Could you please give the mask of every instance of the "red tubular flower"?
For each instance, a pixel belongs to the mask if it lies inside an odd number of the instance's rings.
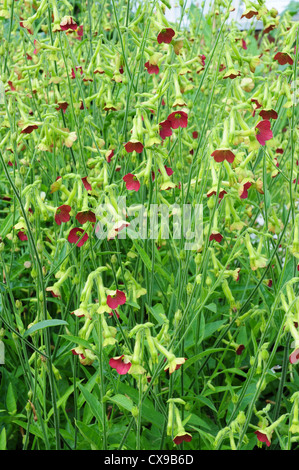
[[[74,31],[76,31],[78,27],[77,23],[75,22],[71,16],[66,16],[61,20],[60,27],[62,31],[67,31],[70,29]]]
[[[34,32],[33,29],[32,25],[25,21],[22,21],[19,23],[22,28],[27,29],[27,32],[32,35],[33,35]]]
[[[159,33],[157,37],[157,40],[159,44],[163,43],[170,44],[172,40],[175,35],[175,31],[171,28],[163,28]]]
[[[123,179],[126,184],[126,189],[131,190],[138,191],[140,188],[140,183],[135,175],[129,173],[123,177]]]
[[[289,54],[284,52],[279,52],[274,56],[274,60],[277,60],[280,65],[287,65],[285,64],[293,65],[294,61],[293,60]]]
[[[260,431],[255,431],[255,433],[259,442],[265,442],[268,447],[272,444],[271,443],[268,438],[266,434]]]
[[[125,293],[119,290],[116,290],[115,293],[107,296],[107,305],[113,310],[114,310],[120,305],[121,305],[125,304],[126,300],[126,296]]]
[[[119,375],[126,375],[131,367],[131,363],[130,362],[126,362],[125,363],[126,359],[124,355],[118,357],[112,358],[109,360],[109,364],[113,369],[117,369],[116,370]]]
[[[92,191],[92,187],[90,183],[88,182],[87,177],[83,177],[82,180],[82,182],[84,186],[87,191]]]
[[[212,195],[216,195],[217,193],[216,189],[211,188],[211,190],[207,192],[207,197],[211,197]],[[218,198],[219,196],[219,200],[222,200],[225,194],[226,194],[228,193],[224,190],[220,190],[219,193]]]
[[[289,360],[291,364],[295,364],[299,362],[299,348],[295,349],[291,354],[290,353]]]
[[[171,122],[167,119],[168,120],[163,121],[160,123],[159,124],[159,134],[163,141],[166,137],[170,137],[172,134],[171,126]]]
[[[63,113],[65,113],[67,108],[69,105],[66,101],[61,101],[57,103],[58,106],[54,109],[58,110],[56,111],[63,110]]]
[[[172,129],[176,129],[180,127],[185,128],[187,127],[188,121],[188,114],[183,111],[175,111],[168,116],[167,120],[170,121],[170,125]]]
[[[186,433],[182,435],[177,435],[173,440],[173,441],[176,445],[180,445],[183,442],[190,442],[192,440],[192,436],[188,433]]]
[[[55,222],[59,225],[61,225],[62,222],[68,222],[70,219],[70,215],[71,207],[68,205],[62,205],[58,207],[55,214]]]
[[[28,238],[24,231],[19,231],[17,234],[18,238],[22,241],[27,241],[28,239]]]
[[[244,199],[248,198],[248,189],[251,187],[252,183],[250,182],[246,182],[243,186],[243,191],[240,195],[240,198],[243,199]]]
[[[16,89],[13,84],[12,81],[8,80],[10,81],[7,82],[10,87],[11,91],[16,91]]]
[[[38,126],[36,124],[32,124],[32,125],[29,124],[27,125],[22,129],[21,133],[25,134],[29,134],[33,132],[33,130],[38,129]]]
[[[89,211],[84,211],[77,213],[76,217],[75,217],[78,222],[83,225],[84,224],[89,221],[89,222],[94,223],[96,222],[96,218],[95,214],[91,211],[87,210]]]
[[[197,131],[193,131],[192,135],[193,139],[197,139],[198,137],[198,132]]]
[[[241,41],[242,46],[241,47],[245,50],[247,50],[247,46],[245,41],[243,38]]]
[[[231,150],[227,149],[217,149],[210,155],[214,158],[215,162],[222,162],[226,159],[229,163],[233,163],[235,156],[233,152]]]
[[[212,232],[209,238],[209,241],[213,241],[214,240],[219,243],[222,241],[223,237],[219,232]]]
[[[263,120],[257,124],[255,128],[256,130],[256,137],[260,145],[264,146],[266,141],[271,139],[273,138],[273,134],[271,130],[271,124],[269,120]]]
[[[238,355],[241,355],[242,351],[246,348],[245,347],[244,345],[239,345],[236,351],[237,356]]]
[[[72,67],[71,74],[71,78],[74,79],[76,78],[75,70]],[[83,73],[82,66],[76,66],[76,71],[79,70],[80,70],[80,75],[84,74]]]
[[[242,14],[241,19],[244,17],[248,18],[246,19],[250,19],[254,16],[257,16],[258,15],[258,11],[256,9],[252,9],[248,8],[250,9],[244,10],[246,11]]]
[[[128,153],[132,153],[134,151],[138,152],[136,153],[141,153],[143,149],[144,146],[143,145],[141,142],[137,141],[133,140],[135,141],[130,141],[125,144],[124,146],[126,150]]]
[[[113,317],[114,315],[114,313],[119,320],[120,315],[119,317],[119,315],[117,311],[118,310],[114,310],[110,312],[108,312],[109,316]]]
[[[145,64],[145,66],[149,74],[158,74],[159,72],[159,66],[154,64],[150,64],[150,63],[148,60]]]
[[[77,36],[74,38],[81,41],[82,40],[84,31],[83,30],[83,25],[80,25],[76,30]]]
[[[84,231],[82,228],[74,227],[70,232],[68,237],[68,241],[71,243],[77,244],[78,248],[79,247],[83,246],[88,239],[89,238],[87,233],[84,234],[82,238],[82,233],[83,235]],[[77,241],[80,240],[79,242]]]
[[[110,163],[112,158],[114,155],[114,151],[113,149],[109,151],[110,152],[106,154],[106,160],[109,164]]]
[[[265,120],[274,119],[275,121],[278,117],[278,113],[273,109],[269,109],[271,110],[264,110],[260,111],[259,115]]]

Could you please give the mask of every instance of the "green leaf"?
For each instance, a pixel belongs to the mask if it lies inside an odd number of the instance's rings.
[[[205,330],[205,318],[203,312],[201,312],[200,324],[199,331],[199,335],[197,343],[197,345],[200,345],[204,338]]]
[[[37,426],[36,424],[31,423],[29,429],[29,433],[34,435],[42,440],[44,439],[44,436],[42,432]],[[17,424],[22,428],[25,430],[27,429],[27,425],[26,421],[22,421],[19,419],[14,419],[13,422]]]
[[[80,432],[81,435],[88,441],[91,446],[92,450],[99,450],[101,445],[100,434],[94,429],[95,425],[87,425],[81,421],[75,420],[75,423]]]
[[[12,227],[13,222],[13,218],[14,214],[13,213],[9,213],[3,222],[0,229],[1,236],[4,240],[4,238],[10,231]]]
[[[114,396],[109,398],[109,402],[110,401],[116,404],[121,408],[123,408],[130,412],[132,411],[134,405],[131,399],[125,396],[125,395],[118,394]]]
[[[5,450],[6,450],[6,432],[5,428],[3,428],[0,434],[0,451]]]
[[[84,387],[80,384],[78,384],[78,387],[82,393],[87,403],[90,407],[97,421],[103,425],[103,421],[101,404],[99,400],[91,393]]]
[[[161,303],[159,303],[152,307],[148,306],[150,305],[145,304],[150,313],[152,314],[160,326],[161,325],[165,322],[164,321],[163,318],[159,315],[164,314],[165,314],[163,306]]]
[[[143,401],[142,408],[142,418],[147,421],[161,428],[162,416],[159,412],[156,411],[151,401],[147,398]],[[119,391],[131,398],[131,399],[137,407],[139,400],[139,391],[123,383],[119,383]]]
[[[133,239],[133,243],[141,258],[143,262],[147,268],[151,273],[152,270],[152,265],[151,260],[148,255],[142,247]]]
[[[217,307],[215,303],[212,303],[207,305],[206,304],[205,308],[215,313],[217,313]]]
[[[69,397],[74,391],[74,387],[72,384],[64,393],[59,399],[56,404],[56,407],[57,409],[63,405],[64,408]],[[53,407],[52,407],[49,412],[47,418],[47,422],[48,422],[54,411]],[[83,381],[83,378],[81,381],[77,383],[77,385]]]
[[[66,325],[69,323],[64,320],[58,319],[53,319],[51,320],[45,320],[37,323],[31,327],[24,333],[23,337],[26,337],[36,331],[53,326]]]
[[[6,404],[8,412],[12,415],[16,414],[17,410],[17,406],[14,394],[12,383],[10,382],[8,386],[8,388],[6,398]]]
[[[61,335],[59,336],[73,343],[79,344],[81,346],[85,348],[90,349],[92,348],[92,344],[85,340],[76,336],[68,335]]]
[[[216,352],[225,351],[226,348],[211,348],[209,349],[205,349],[207,350],[203,351],[195,356],[194,356],[187,360],[184,364],[184,370],[185,370],[193,364],[204,357],[208,355],[216,353]]]

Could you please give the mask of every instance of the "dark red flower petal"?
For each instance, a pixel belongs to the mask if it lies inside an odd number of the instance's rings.
[[[175,31],[171,28],[163,28],[159,33],[157,37],[157,40],[159,44],[163,43],[170,44],[172,40],[172,39],[175,35]]]

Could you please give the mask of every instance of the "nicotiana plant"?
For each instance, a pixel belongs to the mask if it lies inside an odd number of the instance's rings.
[[[168,21],[171,5],[165,0],[135,1],[3,0],[0,9],[0,165],[0,259],[1,263],[0,340],[0,449],[47,450],[240,450],[265,449],[298,450],[299,434],[299,297],[299,256],[298,63],[299,29],[292,9],[280,14],[263,0],[245,1],[239,23],[234,22],[232,1],[220,0],[189,5],[183,0],[178,1],[178,21]]]

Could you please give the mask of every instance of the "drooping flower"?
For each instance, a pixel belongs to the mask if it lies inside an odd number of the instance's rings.
[[[59,225],[61,225],[62,222],[67,222],[70,220],[70,216],[71,206],[67,205],[62,205],[58,207],[55,214],[55,222]]]
[[[271,130],[271,124],[269,120],[263,120],[258,123],[255,127],[256,133],[256,137],[260,145],[264,146],[267,140],[271,140],[273,138],[273,134]]]
[[[268,448],[271,444],[271,441],[265,432],[257,430],[255,433],[259,442],[266,443],[266,444]]]
[[[264,120],[274,119],[275,121],[278,117],[278,113],[273,109],[262,109],[259,114],[263,119]]]
[[[241,19],[244,17],[248,19],[250,19],[254,16],[257,16],[258,15],[258,11],[253,7],[249,8],[247,8],[244,12],[241,17]]]
[[[163,141],[166,137],[170,137],[172,135],[171,122],[167,119],[159,123],[159,134]]]
[[[127,356],[123,355],[120,355],[122,356],[112,358],[109,360],[109,364],[112,368],[116,370],[119,375],[123,375],[127,374],[131,367],[131,363],[129,358]]]
[[[229,163],[233,163],[235,156],[233,152],[231,150],[227,149],[217,149],[210,155],[214,157],[215,162],[222,162],[225,160],[229,162]]]
[[[192,438],[192,435],[186,432],[181,432],[177,434],[176,435],[173,440],[173,441],[176,445],[180,445],[183,442],[191,442]]]
[[[87,233],[84,233],[84,231],[82,228],[74,227],[70,232],[68,237],[68,241],[75,244],[79,247],[83,246],[88,239],[89,238]],[[81,235],[84,234],[83,236]]]
[[[151,64],[150,61],[147,61],[145,64],[145,66],[149,74],[158,74],[159,72],[159,66],[156,64]]]
[[[77,34],[78,35],[74,38],[81,41],[83,39],[84,29],[83,25],[79,25],[81,26],[78,26],[76,30],[75,30]]]
[[[171,28],[163,28],[159,33],[157,37],[157,40],[159,44],[163,43],[170,44],[172,40],[175,35],[175,31]]]
[[[110,293],[107,297],[107,305],[113,310],[114,310],[120,305],[121,305],[125,304],[126,300],[126,296],[125,293],[117,289],[114,293]]]
[[[248,191],[250,187],[251,187],[253,183],[250,181],[246,181],[241,187],[239,193],[241,199],[245,199],[248,198]]]
[[[19,231],[17,234],[18,238],[22,241],[27,241],[28,239],[28,238],[25,232],[23,231]]]
[[[90,210],[86,210],[88,211],[82,211],[77,213],[76,217],[75,217],[78,222],[83,225],[84,224],[89,221],[89,222],[94,223],[96,222],[96,218],[95,213]]]
[[[175,111],[168,116],[167,120],[170,121],[170,125],[172,129],[176,129],[180,127],[185,128],[187,127],[188,121],[188,115],[186,112],[182,111]]]
[[[130,190],[138,191],[140,188],[140,183],[137,178],[134,174],[129,173],[123,177],[124,183],[125,181],[126,187],[129,191]]]
[[[19,23],[22,28],[26,29],[29,34],[32,35],[33,35],[34,32],[33,27],[33,26],[29,21],[25,20],[27,21],[22,21]]]
[[[277,60],[280,65],[287,65],[285,64],[293,65],[294,62],[292,58],[288,53],[284,52],[279,52],[274,56],[274,60]]]
[[[141,153],[143,149],[144,146],[143,145],[140,141],[133,139],[129,140],[124,146],[126,150],[129,153],[133,153],[131,152],[136,151],[137,153]]]
[[[213,241],[214,240],[219,243],[222,241],[223,237],[220,233],[216,231],[212,231],[211,235],[210,233],[209,241]]]
[[[80,179],[82,179],[82,182],[84,186],[87,191],[92,191],[92,187],[90,183],[89,183],[87,178],[88,178],[87,176]]]
[[[245,347],[242,343],[241,346],[240,344],[236,350],[236,353],[237,355],[241,355],[243,350],[245,349]]]
[[[24,134],[29,134],[33,132],[33,130],[38,129],[38,125],[33,123],[32,124],[28,123],[26,123],[22,128],[22,129],[21,133]]]
[[[51,295],[55,298],[60,298],[61,296],[61,294],[58,286],[54,284],[53,286],[50,286],[46,288],[46,291],[51,293]]]
[[[78,70],[80,71],[80,75],[83,75],[83,71],[82,66],[76,66],[74,71],[73,67],[71,70],[71,78],[74,79],[76,78],[76,71]]]
[[[74,31],[76,31],[78,27],[77,23],[74,20],[71,16],[64,16],[61,21],[60,23],[60,27],[62,31],[67,31],[70,29]]]
[[[290,363],[293,364],[297,364],[299,361],[299,348],[296,349],[290,354],[289,359]]]

